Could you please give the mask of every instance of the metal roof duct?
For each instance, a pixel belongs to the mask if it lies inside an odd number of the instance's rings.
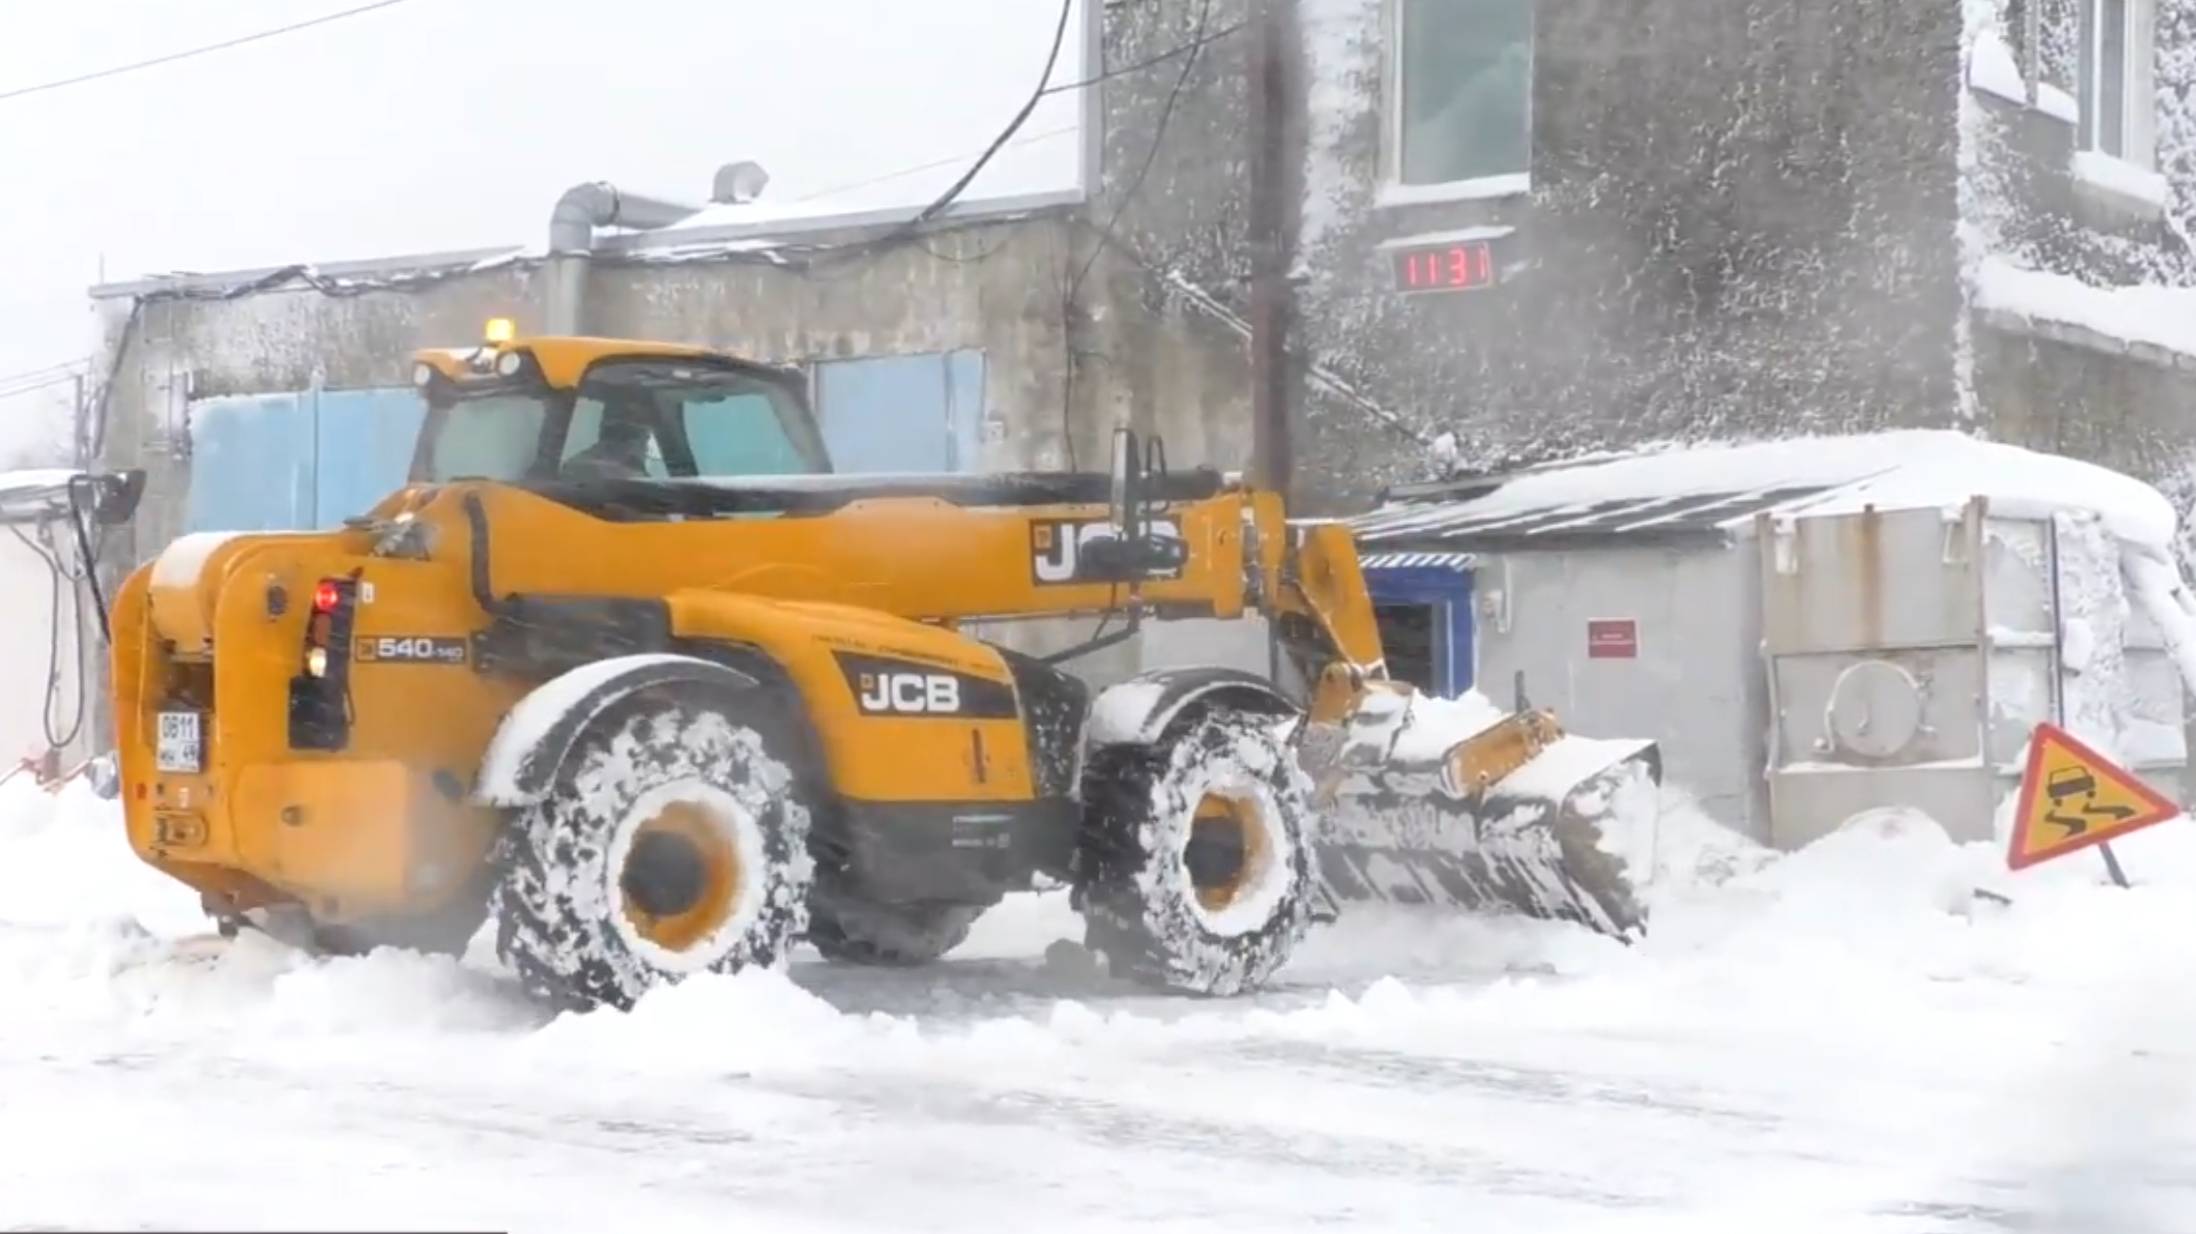
[[[596,229],[613,226],[646,231],[673,226],[700,212],[700,206],[624,191],[603,180],[575,185],[557,200],[550,222],[546,332],[555,335],[580,334],[588,264],[594,249]]]

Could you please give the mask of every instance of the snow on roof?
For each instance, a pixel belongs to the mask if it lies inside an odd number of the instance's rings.
[[[2146,483],[2096,465],[1940,429],[1690,447],[1668,446],[1577,464],[1400,489],[1386,506],[1352,521],[1362,543],[1397,544],[1530,528],[1535,536],[1592,526],[1600,534],[1639,534],[1671,529],[1733,528],[1765,509],[1781,513],[1849,513],[1871,505],[1879,509],[1958,507],[1974,497],[1987,498],[1994,513],[2026,518],[2064,510],[2095,511],[2120,538],[2145,545],[2169,546],[2176,529],[2176,512],[2164,496]]]
[[[2196,288],[2153,285],[2098,287],[2066,275],[2021,268],[2003,257],[1993,256],[1983,259],[1975,279],[1975,303],[1978,310],[2010,315],[2028,322],[2074,327],[2125,345],[2149,345],[2196,361]]]

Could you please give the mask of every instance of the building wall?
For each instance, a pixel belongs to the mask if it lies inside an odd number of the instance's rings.
[[[2196,285],[2196,0],[2133,0],[2130,11],[2155,15],[2154,56],[2130,64],[2131,91],[2147,80],[2151,108],[2130,123],[2131,160],[2164,176],[2167,193],[2163,209],[2145,209],[2102,192],[2073,171],[2081,125],[2050,101],[2054,93],[2080,99],[2083,0],[1970,0],[1967,11],[1971,82],[1982,76],[1974,62],[2003,48],[2018,76],[2020,99],[1974,86],[1963,95],[1962,247],[1970,264],[1993,261],[2067,277],[2099,289],[2137,284]],[[1975,411],[1996,436],[2020,444],[2090,459],[2158,484],[2174,497],[2186,517],[2196,499],[2196,414],[2196,357],[2136,346],[2106,334],[1984,312],[1973,324],[1972,379]]]
[[[1301,0],[1303,86],[1293,121],[1302,199],[1297,233],[1301,349],[1353,391],[1413,425],[1415,435],[1389,430],[1354,400],[1307,392],[1298,451],[1311,497],[1343,505],[1391,479],[1421,477],[1432,465],[1431,439],[1454,432],[1467,466],[1656,438],[1949,424],[1956,406],[1949,362],[1962,299],[1950,237],[1956,216],[1956,84],[1961,32],[1958,6],[1893,0],[1754,0],[1706,7],[1683,0],[1586,0],[1538,5],[1531,193],[1488,201],[1386,207],[1377,201],[1386,68],[1385,0]],[[1179,74],[1167,66],[1122,76],[1107,85],[1106,204],[1127,201],[1118,235],[1153,269],[1181,274],[1240,311],[1244,302],[1249,38],[1214,42],[1186,80],[1147,178],[1135,185],[1154,122]],[[1491,290],[1403,299],[1391,291],[1382,242],[1481,225],[1515,229],[1497,248],[1505,283]],[[1110,10],[1106,63],[1131,64],[1190,38],[1204,0],[1156,0]],[[1208,29],[1243,19],[1243,0],[1215,0]]]
[[[1577,730],[1590,736],[1653,735],[1661,747],[1665,781],[1685,787],[1713,817],[1766,843],[1770,832],[1761,773],[1765,764],[1766,686],[1762,663],[1758,548],[1750,535],[1729,547],[1620,547],[1571,551],[1524,551],[1482,555],[1473,584],[1480,603],[1476,673],[1480,690],[1502,705],[1511,704],[1514,675],[1522,671],[1530,703],[1551,708]],[[1585,654],[1589,621],[1630,620],[1637,623],[1637,659],[1592,659]]]

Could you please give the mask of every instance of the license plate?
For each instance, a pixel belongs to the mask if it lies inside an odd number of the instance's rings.
[[[161,772],[198,773],[203,769],[202,714],[194,711],[163,711],[158,714],[156,765]]]

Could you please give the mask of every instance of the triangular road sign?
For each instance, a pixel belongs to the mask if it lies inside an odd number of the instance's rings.
[[[2133,774],[2116,765],[2053,724],[2042,723],[2034,729],[2008,850],[2008,867],[2016,871],[2178,816],[2182,808],[2136,779]]]

